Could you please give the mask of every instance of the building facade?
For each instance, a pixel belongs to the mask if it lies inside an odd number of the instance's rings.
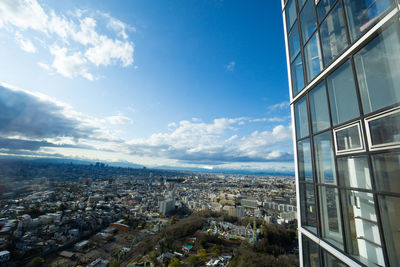
[[[282,0],[282,7],[286,46],[295,157],[300,258],[301,266],[400,266],[400,21],[400,0]]]

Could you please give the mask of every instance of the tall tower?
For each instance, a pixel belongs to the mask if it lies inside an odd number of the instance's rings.
[[[293,132],[297,194],[300,261],[303,266],[400,266],[400,21],[400,0],[281,0],[284,26]]]

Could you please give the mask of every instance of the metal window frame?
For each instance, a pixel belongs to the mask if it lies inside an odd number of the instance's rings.
[[[357,121],[335,129],[333,129],[334,141],[336,155],[344,155],[366,151],[365,145],[364,142],[364,137],[363,132],[361,126],[361,121]],[[358,131],[358,135],[360,142],[361,146],[356,148],[341,150],[339,150],[337,141],[337,133],[343,130],[354,127],[355,126],[357,126]]]

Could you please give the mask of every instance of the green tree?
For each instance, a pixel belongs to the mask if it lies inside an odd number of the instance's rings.
[[[168,266],[169,267],[180,267],[181,265],[180,260],[176,258],[172,258]]]
[[[43,258],[39,257],[34,257],[36,258],[32,259],[28,265],[28,266],[33,267],[40,267],[44,265],[45,261]]]
[[[118,261],[114,259],[110,264],[109,267],[120,267],[120,265]]]
[[[220,246],[216,244],[217,245],[214,245],[211,249],[212,252],[218,256],[221,254],[221,246]]]
[[[189,255],[188,261],[190,265],[190,266],[194,267],[195,266],[199,263],[199,257],[194,255],[190,256]]]
[[[207,256],[207,251],[204,249],[200,249],[198,252],[197,256],[202,259],[205,259]]]

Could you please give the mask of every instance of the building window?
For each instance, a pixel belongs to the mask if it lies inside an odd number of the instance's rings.
[[[323,262],[322,266],[327,267],[347,267],[347,265],[342,262],[338,259],[323,249],[322,250],[322,254]]]
[[[322,64],[321,51],[319,43],[319,37],[318,32],[316,32],[306,45],[304,49],[305,57],[305,61],[307,73],[307,78],[309,82],[318,74],[319,74],[322,69]]]
[[[337,162],[339,183],[344,186],[348,187],[368,189],[372,189],[370,170],[368,165],[368,161],[367,156],[352,156],[348,157],[337,158]]]
[[[317,230],[316,207],[315,200],[314,185],[312,184],[300,184],[300,197],[301,217],[301,221],[302,227],[306,228],[307,229],[316,234],[317,234]]]
[[[308,118],[307,106],[307,102],[305,97],[302,98],[302,99],[298,101],[295,105],[296,129],[297,138],[299,139],[301,138],[309,135]]]
[[[334,129],[335,145],[337,155],[338,154],[342,154],[346,153],[363,151],[364,149],[363,138],[361,133],[360,122],[353,124],[337,129]]]
[[[399,177],[400,163],[400,151],[395,153],[387,153],[375,155],[371,157],[372,161],[373,171],[377,190],[389,192],[400,193],[400,181]],[[400,214],[400,209],[398,213]]]
[[[295,21],[297,16],[296,5],[296,1],[294,0],[289,0],[286,9],[286,20],[288,31],[289,33],[289,30],[292,26],[294,22]]]
[[[359,37],[363,31],[364,31],[378,19],[380,14],[381,14],[390,8],[391,4],[390,0],[374,0],[376,1],[368,0],[344,0],[345,10],[346,8],[347,19],[349,27],[351,39],[353,41]]]
[[[343,239],[341,221],[340,210],[338,189],[324,186],[319,186],[319,204],[320,206],[322,237],[327,241],[339,248],[343,249]]]
[[[293,28],[289,34],[289,45],[290,61],[292,62],[295,57],[296,57],[300,50],[300,41],[298,27],[296,21]]]
[[[343,123],[359,116],[360,115],[359,110],[354,79],[353,73],[350,62],[348,61],[341,66],[330,75],[327,80],[328,84],[328,88],[330,104],[332,119],[332,123],[335,125]]]
[[[322,82],[311,91],[309,95],[310,97],[310,109],[312,124],[312,129],[313,133],[319,132],[330,127],[330,122],[328,104],[325,86],[324,82]]]
[[[310,146],[310,140],[308,139],[304,139],[306,140],[299,141],[297,146],[298,158],[298,162],[299,180],[302,181],[313,182],[312,167],[311,153]]]
[[[393,147],[400,147],[400,109],[396,109],[389,112],[365,119],[367,128],[367,133],[369,144],[371,150],[375,149],[379,149]]]
[[[298,0],[299,11],[303,6],[304,4],[307,0]]]
[[[327,65],[343,51],[347,47],[348,43],[346,32],[344,16],[343,15],[343,9],[340,1],[329,14],[324,21],[320,27],[321,38],[323,50],[324,58],[324,64]]]
[[[343,215],[345,223],[345,240],[347,247],[347,252],[355,257],[361,262],[367,265],[376,264],[380,266],[384,266],[384,261],[383,252],[381,246],[380,236],[377,221],[377,217],[375,211],[375,205],[373,195],[368,193],[350,190],[343,190],[342,195]]]
[[[314,1],[312,0],[308,0],[305,6],[300,14],[300,18],[302,33],[302,35],[304,43],[308,40],[315,30],[317,25],[316,17],[315,12],[314,5]]]
[[[303,65],[302,61],[301,52],[293,63],[292,62],[291,69],[292,79],[293,93],[294,97],[296,95],[303,89],[304,85],[304,78]]]
[[[314,147],[315,163],[317,179],[319,183],[332,184],[337,184],[336,179],[335,167],[334,160],[331,135],[330,131],[314,136]]]
[[[319,246],[304,235],[302,235],[303,258],[303,262],[305,267],[316,267],[320,266],[319,253]]]
[[[369,113],[377,110],[400,102],[400,44],[400,40],[397,31],[397,25],[393,24],[384,32],[369,43],[357,53],[354,57],[360,90],[361,97],[364,113]]]
[[[378,196],[379,205],[380,209],[384,235],[385,239],[386,248],[389,260],[390,266],[400,266],[400,222],[399,218],[400,210],[400,198],[396,197],[386,196]]]
[[[317,6],[317,10],[319,22],[321,22],[325,16],[329,11],[332,7],[336,1],[337,0],[320,0]]]

